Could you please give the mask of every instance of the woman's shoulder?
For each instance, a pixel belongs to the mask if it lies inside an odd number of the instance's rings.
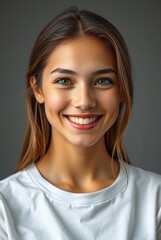
[[[21,193],[26,185],[27,186],[30,182],[30,180],[27,173],[26,169],[25,169],[21,171],[13,174],[9,176],[2,180],[0,180],[0,198],[4,198],[6,199],[10,198],[14,195],[15,196],[17,194],[21,194]]]
[[[127,165],[126,163],[127,174],[129,179],[129,183],[133,184],[134,186],[138,186],[138,188],[143,189],[152,189],[157,191],[159,190],[161,195],[161,175],[157,173],[143,169],[142,168],[131,165]]]
[[[149,180],[157,181],[159,180],[160,182],[161,178],[161,175],[152,171],[146,170],[142,168],[129,164],[131,165],[128,165],[127,164],[125,165],[129,167],[128,168],[131,174],[135,177],[141,177],[141,179],[143,178]]]

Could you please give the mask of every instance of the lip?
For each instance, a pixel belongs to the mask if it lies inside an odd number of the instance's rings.
[[[82,118],[86,118],[99,117],[104,115],[100,114],[71,114],[69,115],[63,115],[66,116],[75,117]]]
[[[65,119],[75,128],[81,130],[89,130],[95,127],[98,123],[102,117],[104,115],[100,114],[72,114],[70,115],[64,115]],[[71,121],[69,117],[82,118],[92,118],[96,117],[96,120],[94,122],[87,124],[81,124]]]

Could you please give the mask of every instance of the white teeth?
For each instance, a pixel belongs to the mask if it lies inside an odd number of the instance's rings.
[[[97,117],[89,118],[84,118],[70,117],[71,116],[68,117],[70,120],[71,121],[78,124],[82,125],[89,124],[96,121]]]
[[[89,118],[85,118],[87,119],[84,119],[84,124],[89,124]]]
[[[79,124],[83,124],[84,122],[83,118],[79,118],[78,122]]]

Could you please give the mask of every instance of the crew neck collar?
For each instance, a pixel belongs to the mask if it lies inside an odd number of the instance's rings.
[[[27,173],[28,171],[29,176],[34,183],[45,193],[56,199],[65,203],[72,204],[80,205],[95,204],[106,201],[111,199],[124,190],[127,185],[127,174],[125,168],[126,168],[125,164],[121,161],[119,161],[120,165],[120,170],[119,174],[117,178],[112,185],[109,186],[101,190],[95,192],[85,193],[74,193],[63,190],[53,185],[45,179],[42,176],[34,163],[30,165],[26,168]]]

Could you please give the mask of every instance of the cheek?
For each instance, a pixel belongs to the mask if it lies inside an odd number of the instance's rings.
[[[105,124],[107,128],[107,132],[109,130],[116,121],[118,117],[119,111],[120,102],[118,97],[117,96],[109,95],[107,98],[107,95],[104,99],[104,110],[106,113],[105,120]]]
[[[46,114],[52,114],[61,112],[66,106],[67,104],[67,99],[63,96],[65,95],[60,93],[54,92],[46,94],[46,97],[44,97],[44,101],[45,105]]]
[[[118,94],[114,93],[113,95],[113,93],[109,94],[111,93],[102,95],[102,107],[107,111],[110,113],[111,111],[111,113],[114,112],[112,113],[118,112],[120,103],[120,100]]]

